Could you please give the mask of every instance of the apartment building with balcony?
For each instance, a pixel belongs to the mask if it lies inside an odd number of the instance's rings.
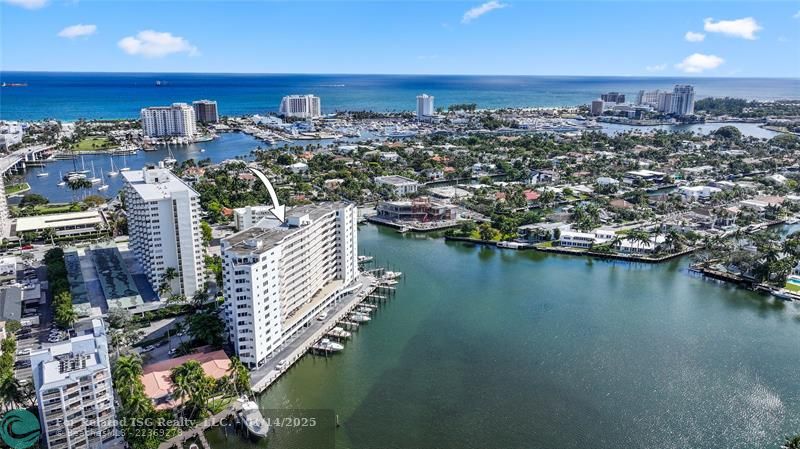
[[[203,247],[199,221],[200,206],[199,201],[199,194],[183,181],[165,168],[146,168],[142,170],[123,172],[125,182],[124,193],[131,247],[154,289],[158,290],[169,268],[176,268],[178,276],[170,282],[171,294],[180,294],[189,298],[204,287]]]
[[[225,304],[224,313],[229,336],[241,361],[251,368],[261,366],[278,348],[306,325],[322,310],[355,288],[358,277],[357,248],[357,211],[353,204],[342,202],[332,202],[298,207],[288,212],[286,222],[282,224],[276,220],[265,220],[255,226],[223,239],[222,248]]]
[[[106,333],[102,321],[97,319],[92,321],[92,329],[87,333],[64,342],[31,353],[32,373],[36,392],[43,439],[48,449],[97,449],[110,448],[120,442],[115,427],[116,422],[111,374]]]

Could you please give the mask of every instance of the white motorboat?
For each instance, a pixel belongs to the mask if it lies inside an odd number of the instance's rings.
[[[245,398],[240,398],[239,401],[243,403],[240,411],[238,412],[238,416],[241,423],[248,431],[249,436],[254,439],[260,439],[266,437],[270,429],[270,427],[263,417],[257,405],[254,401],[250,401]]]
[[[395,279],[402,276],[402,272],[388,271],[386,271],[383,277],[386,279]]]
[[[370,317],[360,313],[353,313],[349,315],[349,319],[352,321],[359,323],[363,322],[367,322],[371,320],[371,318]]]
[[[332,342],[329,338],[324,338],[311,347],[311,348],[319,351],[330,352],[338,352],[344,349],[344,346],[338,343]]]
[[[350,338],[352,334],[341,327],[337,326],[332,329],[327,333],[330,335],[339,338]]]
[[[47,172],[39,172],[38,174],[37,172],[37,177],[45,177],[49,176],[49,173]]]

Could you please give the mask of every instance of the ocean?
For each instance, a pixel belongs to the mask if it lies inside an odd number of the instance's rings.
[[[628,77],[477,76],[435,75],[319,75],[297,74],[231,74],[10,72],[0,72],[0,81],[7,83],[27,83],[25,87],[0,87],[0,120],[36,120],[50,118],[62,120],[137,118],[142,107],[205,99],[217,100],[221,115],[241,115],[276,112],[284,95],[312,93],[321,97],[322,109],[326,113],[344,110],[399,111],[415,109],[415,96],[423,92],[435,96],[436,107],[459,103],[476,103],[480,108],[570,106],[588,103],[604,92],[617,91],[633,96],[641,89],[670,89],[675,84],[693,84],[698,97],[734,97],[763,100],[800,99],[800,79]]]

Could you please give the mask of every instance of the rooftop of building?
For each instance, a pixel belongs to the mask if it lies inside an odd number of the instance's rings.
[[[56,229],[66,227],[84,227],[96,225],[104,225],[104,221],[100,212],[96,210],[35,216],[17,218],[15,229],[17,233],[47,229]]]
[[[389,184],[397,186],[399,185],[403,185],[411,183],[417,184],[417,182],[412,179],[402,176],[398,175],[388,175],[386,176],[380,176],[375,178],[375,181],[378,182]]]
[[[173,386],[170,378],[172,369],[191,360],[198,361],[206,375],[218,379],[226,375],[231,363],[230,359],[223,350],[211,351],[207,350],[170,359],[144,366],[141,378],[146,395],[155,402],[156,409],[171,409],[180,403],[170,396]]]
[[[189,196],[199,196],[199,194],[181,179],[172,174],[170,170],[165,168],[147,168],[143,170],[135,170],[124,172],[122,174],[126,182],[132,186],[144,201],[155,201],[169,198],[173,193],[184,192],[189,192]],[[149,172],[146,181],[145,171]]]
[[[21,320],[23,295],[22,288],[15,286],[11,286],[0,291],[0,319],[7,321],[14,320],[18,321]]]
[[[252,227],[239,232],[223,240],[225,247],[243,254],[260,253],[269,250],[286,238],[303,228],[290,225],[291,219],[306,216],[313,222],[331,212],[347,207],[350,203],[341,201],[339,202],[326,202],[296,207],[286,212],[286,220],[282,225],[276,220],[267,219]]]
[[[43,385],[56,386],[70,380],[78,378],[95,371],[99,368],[109,367],[108,352],[105,328],[101,320],[95,319],[86,333],[68,340],[31,353],[31,361],[34,380],[37,387]]]

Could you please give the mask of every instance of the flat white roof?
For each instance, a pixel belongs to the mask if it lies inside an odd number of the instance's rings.
[[[16,219],[16,231],[17,233],[47,229],[57,229],[76,226],[81,227],[86,227],[98,224],[103,224],[104,221],[99,211],[90,211],[25,217],[20,217]]]
[[[146,183],[144,179],[144,170],[138,170],[121,172],[126,181],[134,188],[144,201],[155,201],[170,198],[173,193],[184,192],[189,192],[190,196],[198,196],[197,192],[179,178],[166,169],[157,168],[152,170],[163,170],[167,177],[166,181],[160,182]]]

